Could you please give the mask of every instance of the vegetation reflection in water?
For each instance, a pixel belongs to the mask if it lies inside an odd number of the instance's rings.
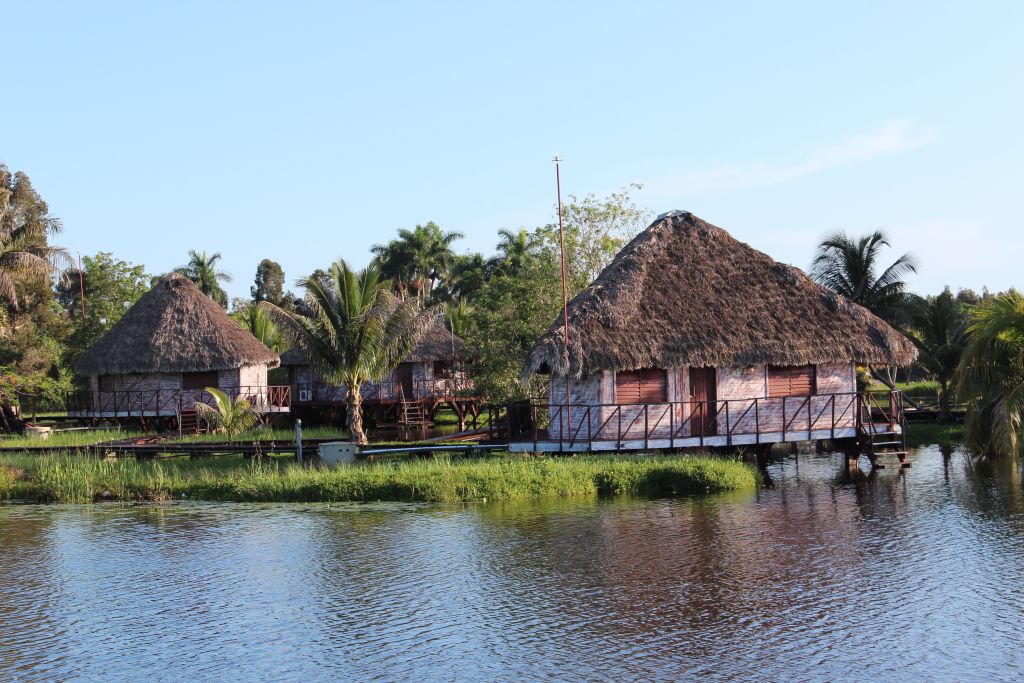
[[[0,497],[45,502],[86,503],[102,500],[162,500],[183,498],[219,501],[370,501],[375,500],[451,502],[509,500],[554,496],[633,495],[664,496],[732,490],[755,490],[760,480],[757,470],[741,462],[711,457],[583,457],[565,458],[497,457],[481,459],[455,459],[443,456],[427,460],[368,464],[331,470],[300,467],[281,459],[244,460],[233,456],[200,461],[172,460],[151,463],[128,460],[102,460],[70,456],[58,457],[0,456]]]
[[[860,680],[1019,680],[1024,659],[1020,654],[1024,541],[1024,510],[1019,465],[977,463],[958,448],[916,448],[910,472],[887,470],[849,481],[842,454],[790,454],[768,463],[773,486],[752,492],[688,496],[674,499],[575,497],[475,505],[410,503],[98,505],[0,505],[0,573],[10,579],[0,583],[0,667],[13,680],[117,679],[213,679],[230,670],[235,679],[318,680],[846,680],[855,672]]]

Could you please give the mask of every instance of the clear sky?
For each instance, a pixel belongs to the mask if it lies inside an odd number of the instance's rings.
[[[281,262],[290,281],[341,256],[362,266],[371,244],[389,239],[397,229],[432,220],[466,234],[458,249],[491,252],[497,228],[541,225],[554,217],[553,153],[563,155],[563,192],[604,194],[636,181],[646,186],[635,198],[654,212],[688,209],[777,258],[807,268],[816,240],[826,231],[887,229],[897,250],[917,253],[922,266],[911,286],[926,293],[943,287],[1020,287],[1024,239],[1021,212],[1024,103],[1024,2],[706,3],[409,3],[207,2],[55,3],[6,3],[2,11],[5,70],[0,109],[0,160],[28,174],[67,229],[58,242],[87,254],[104,250],[160,273],[185,262],[187,248],[223,252],[232,296],[246,296],[260,258]]]

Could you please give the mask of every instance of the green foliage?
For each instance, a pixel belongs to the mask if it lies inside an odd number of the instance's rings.
[[[281,265],[270,259],[263,259],[259,264],[256,271],[254,284],[250,289],[253,302],[257,303],[267,301],[278,306],[283,306],[285,299],[285,275]]]
[[[963,440],[964,432],[963,425],[957,424],[914,423],[910,426],[906,436],[907,446],[916,447],[928,445],[953,446],[960,444]]]
[[[970,317],[967,346],[963,354],[958,374],[958,395],[969,407],[965,429],[967,442],[985,454],[994,456],[1019,457],[1022,448],[1021,423],[1024,412],[1024,297],[1012,291],[995,297],[975,310]]]
[[[651,213],[635,205],[631,192],[642,189],[640,184],[633,184],[602,199],[591,194],[581,198],[571,194],[568,202],[563,204],[562,211],[568,287],[570,297],[587,287],[623,247],[650,223]],[[537,229],[534,237],[540,244],[536,246],[542,259],[558,263],[560,259],[559,231],[557,222]]]
[[[481,459],[458,459],[449,457],[322,470],[298,467],[288,460],[273,459],[247,463],[234,456],[201,461],[178,460],[149,463],[129,459],[107,460],[65,456],[35,457],[0,455],[0,498],[18,497],[60,503],[86,503],[102,500],[155,500],[178,499],[263,502],[412,501],[456,502],[509,501],[558,496],[636,495],[659,496],[755,490],[761,481],[756,469],[740,462],[708,457],[623,456],[564,458],[506,456]]]
[[[206,387],[205,391],[215,400],[213,406],[197,402],[195,408],[198,416],[217,432],[224,432],[230,440],[240,433],[250,430],[259,423],[260,415],[253,408],[249,399],[240,397],[234,400],[218,388]]]
[[[81,274],[77,269],[68,271],[64,280],[56,290],[57,301],[62,305],[70,320],[73,330],[67,340],[67,352],[63,362],[70,367],[84,352],[99,340],[148,289],[151,278],[142,265],[136,265],[115,258],[109,252],[100,252],[94,256],[85,256],[82,260]],[[84,319],[81,293],[84,287],[86,304]]]
[[[527,386],[519,382],[519,375],[528,354],[539,337],[554,321],[561,310],[562,298],[560,272],[557,262],[538,258],[525,262],[518,274],[498,274],[488,280],[478,296],[470,316],[471,321],[466,339],[478,360],[473,368],[477,392],[488,401],[500,402],[541,395],[544,381],[535,375]]]
[[[12,314],[19,309],[31,311],[33,305],[41,302],[22,289],[29,282],[48,289],[50,276],[71,260],[66,249],[48,244],[48,237],[62,232],[61,221],[50,215],[48,207],[33,187],[27,175],[23,172],[11,173],[6,165],[0,162],[0,295],[7,307],[3,321],[4,325],[13,324]]]
[[[280,354],[288,349],[288,344],[270,315],[256,304],[248,304],[239,310],[232,313],[231,317],[239,323],[268,348],[276,353]]]
[[[204,251],[200,253],[194,250],[189,250],[189,260],[186,265],[178,267],[174,271],[184,275],[198,286],[200,290],[222,306],[226,308],[228,303],[227,295],[220,285],[221,282],[231,282],[232,278],[229,273],[217,269],[217,263],[223,258],[219,252],[209,255]]]
[[[383,245],[374,245],[371,250],[375,255],[376,266],[382,277],[392,281],[399,296],[403,298],[410,292],[423,300],[431,295],[438,280],[448,278],[458,259],[450,246],[454,241],[463,237],[462,233],[455,231],[445,231],[432,221],[424,225],[416,225],[413,230],[400,229],[398,238]]]
[[[950,385],[959,366],[967,341],[967,314],[965,308],[952,294],[948,287],[938,296],[918,300],[911,309],[913,327],[909,337],[918,349],[918,364],[939,383],[939,393],[940,419],[947,422],[950,418]]]
[[[66,315],[53,298],[51,276],[70,262],[67,250],[49,244],[48,237],[61,233],[61,222],[49,214],[49,208],[32,186],[28,176],[21,172],[13,174],[0,162],[0,387],[3,391],[0,401],[20,402],[27,409],[47,409],[63,403],[63,393],[71,387],[69,374],[57,364],[65,350],[64,343],[69,331]]]
[[[299,283],[306,291],[305,301],[312,315],[306,316],[288,312],[267,302],[262,303],[286,339],[299,350],[318,374],[333,385],[346,387],[347,427],[357,443],[366,443],[366,436],[362,429],[361,386],[366,381],[380,379],[393,370],[414,347],[434,311],[425,311],[418,300],[398,301],[380,282],[380,273],[374,264],[359,272],[353,271],[342,259],[331,266],[327,278],[306,278]]]
[[[890,246],[887,236],[881,230],[867,235],[852,237],[843,232],[827,234],[818,247],[816,255],[811,267],[811,277],[821,285],[868,309],[886,321],[897,325],[906,321],[908,309],[912,303],[903,278],[908,274],[917,272],[916,260],[910,253],[904,254],[879,273],[882,248]]]

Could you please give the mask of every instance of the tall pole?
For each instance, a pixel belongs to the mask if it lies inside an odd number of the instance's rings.
[[[80,250],[77,251],[78,261],[78,265],[80,285],[80,293],[82,313],[82,318],[83,324],[85,323],[86,309],[84,289],[84,277],[82,267],[81,255]]]
[[[572,427],[571,414],[571,375],[569,365],[569,330],[567,310],[567,288],[566,265],[562,208],[560,189],[560,164],[561,158],[556,154],[553,160],[556,165],[556,180],[561,266],[561,271],[563,302],[564,344],[566,359],[566,394],[567,426],[571,438]]]

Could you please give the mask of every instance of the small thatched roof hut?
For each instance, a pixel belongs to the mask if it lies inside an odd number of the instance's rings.
[[[91,348],[74,365],[79,374],[90,376],[108,375],[189,373],[236,369],[245,366],[277,367],[279,357],[228,316],[222,307],[201,292],[195,284],[180,274],[171,274],[164,277],[148,292]]]
[[[569,303],[569,351],[565,351],[561,314],[530,353],[523,374],[546,372],[578,378],[603,370],[710,366],[727,367],[848,363],[906,366],[916,358],[916,349],[907,338],[864,308],[816,284],[801,270],[777,261],[688,212],[673,212],[663,215],[627,245],[590,285]]]

